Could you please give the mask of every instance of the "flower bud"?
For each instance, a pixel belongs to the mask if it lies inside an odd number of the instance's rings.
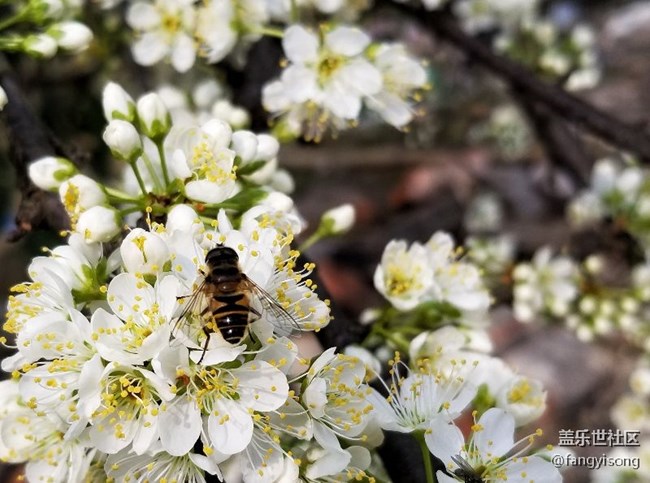
[[[30,35],[24,38],[22,45],[23,51],[29,55],[38,58],[48,59],[53,57],[57,51],[58,48],[56,40],[50,35],[46,34],[39,34],[35,35]]]
[[[249,131],[235,131],[232,136],[232,148],[237,154],[241,158],[242,162],[246,163],[254,160],[258,147],[258,143],[257,136],[253,133]]]
[[[195,228],[199,228],[203,227],[198,215],[192,208],[185,204],[179,204],[170,209],[167,215],[167,219],[166,228],[169,233],[173,233],[175,231],[189,232]]]
[[[344,204],[340,206],[329,210],[323,214],[320,225],[326,229],[326,233],[334,235],[342,234],[350,230],[355,222],[355,208],[350,204]]]
[[[77,174],[61,184],[59,188],[59,194],[65,206],[66,200],[71,198],[75,200],[75,207],[71,207],[76,211],[81,212],[85,211],[95,206],[101,205],[106,202],[106,195],[101,185],[92,179],[82,174]],[[68,194],[75,193],[72,197]]]
[[[169,131],[171,127],[171,117],[161,98],[155,93],[150,93],[141,97],[137,102],[137,113],[139,118],[141,131],[148,137],[154,140],[162,139]]]
[[[257,136],[257,151],[255,155],[255,160],[264,160],[268,161],[277,157],[279,151],[280,145],[276,138],[268,134],[261,134]]]
[[[135,103],[132,97],[118,84],[114,82],[109,82],[104,88],[102,96],[102,102],[105,119],[109,122],[115,119],[119,119],[131,122],[135,119]]]
[[[30,20],[38,24],[42,24],[47,20],[58,18],[64,10],[64,6],[61,0],[32,0],[30,7],[31,9]]]
[[[44,190],[55,190],[67,179],[74,175],[77,171],[76,167],[68,160],[60,157],[56,157],[48,156],[35,161],[30,164],[28,169],[29,177],[35,185]]]
[[[86,49],[92,40],[93,36],[92,31],[85,25],[79,22],[73,21],[64,21],[49,28],[47,33],[54,38],[61,49],[74,53],[80,52]]]
[[[121,229],[120,225],[121,221],[119,214],[116,210],[101,206],[94,206],[81,214],[76,225],[76,231],[79,232],[87,243],[103,242],[107,242],[120,233]]]
[[[143,151],[142,141],[138,132],[132,124],[126,121],[117,119],[111,121],[104,132],[103,139],[110,149],[113,155],[117,158],[125,161],[129,163],[133,163],[141,155]]]
[[[295,182],[292,176],[288,171],[283,169],[279,169],[273,173],[270,182],[270,186],[274,189],[278,191],[282,192],[286,194],[292,193],[295,189]]]
[[[0,110],[4,109],[8,102],[8,98],[6,93],[4,89],[0,86]]]
[[[140,228],[135,228],[129,233],[120,246],[120,254],[125,268],[129,273],[155,274],[162,270],[163,266],[169,259],[170,253],[165,241],[158,235],[154,233],[146,231]]]

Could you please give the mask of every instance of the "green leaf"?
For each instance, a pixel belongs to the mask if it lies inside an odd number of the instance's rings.
[[[254,161],[238,168],[237,172],[237,176],[248,175],[252,174],[260,169],[265,166],[268,162],[261,160],[257,160],[259,161]]]

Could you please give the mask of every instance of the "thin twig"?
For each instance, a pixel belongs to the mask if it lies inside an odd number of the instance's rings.
[[[637,154],[646,162],[650,162],[650,136],[648,132],[623,122],[566,91],[557,85],[545,82],[524,66],[504,56],[497,54],[482,40],[477,39],[466,33],[448,11],[439,11],[427,12],[421,8],[390,2],[394,8],[399,9],[434,32],[440,39],[449,43],[463,52],[470,58],[496,75],[506,80],[512,88],[536,103],[543,103],[547,109],[563,119],[579,124],[581,128],[618,147]]]

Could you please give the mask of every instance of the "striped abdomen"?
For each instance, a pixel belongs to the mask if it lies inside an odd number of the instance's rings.
[[[226,341],[233,344],[238,344],[245,337],[250,317],[251,310],[249,304],[249,299],[247,293],[243,291],[231,292],[233,293],[214,292],[209,303],[209,310],[213,317],[214,324]]]

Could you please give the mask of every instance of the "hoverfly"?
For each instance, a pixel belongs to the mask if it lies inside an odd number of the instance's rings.
[[[208,251],[205,260],[208,269],[202,282],[193,293],[178,299],[189,298],[189,302],[178,317],[173,333],[191,316],[199,316],[201,323],[201,328],[206,337],[203,347],[203,352],[198,364],[203,360],[212,333],[219,333],[226,342],[235,345],[240,343],[249,333],[249,325],[261,317],[262,313],[252,306],[253,299],[258,300],[263,310],[271,316],[271,322],[276,333],[281,336],[286,336],[301,330],[297,322],[278,301],[249,278],[241,269],[237,252],[229,247],[220,244]]]
[[[462,479],[465,483],[484,483],[480,473],[469,464],[468,461],[461,456],[452,456],[451,459],[457,464],[459,468],[454,471],[455,476]]]

